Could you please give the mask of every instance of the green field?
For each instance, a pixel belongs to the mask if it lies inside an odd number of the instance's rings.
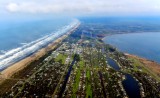
[[[77,71],[74,84],[73,85],[73,89],[72,93],[73,91],[72,98],[76,98],[76,92],[78,91],[80,79],[81,74],[81,70],[83,70],[84,62],[82,61],[81,60],[78,64],[80,68],[77,69]],[[78,66],[73,66],[76,67]]]
[[[86,74],[86,98],[92,98],[92,93],[91,82],[90,79],[91,81],[90,76],[90,71],[91,70],[87,69]]]
[[[65,59],[66,61],[67,56],[63,54],[59,54],[55,59],[56,62],[62,62],[60,63],[65,64]]]

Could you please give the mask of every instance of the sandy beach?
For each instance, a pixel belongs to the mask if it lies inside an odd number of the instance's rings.
[[[31,63],[33,61],[38,59],[43,56],[49,51],[54,49],[58,44],[59,43],[74,31],[80,24],[78,24],[68,32],[54,41],[55,42],[50,43],[48,46],[37,51],[37,52],[30,56],[25,58],[22,60],[10,66],[1,72],[0,79],[1,77],[1,82],[6,79],[9,78],[15,73],[21,70]]]

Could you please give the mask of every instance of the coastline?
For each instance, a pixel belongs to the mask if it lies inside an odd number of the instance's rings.
[[[117,35],[130,34],[136,34],[147,33],[145,34],[150,33],[160,33],[158,32],[137,32],[135,33],[119,33],[107,35],[101,39],[104,43],[108,44],[120,51],[117,47],[116,45],[112,45],[112,43],[105,42],[105,39],[107,39],[107,37]],[[150,61],[157,62],[155,63],[160,64],[160,62],[156,59],[147,57],[147,56],[140,55],[135,53],[128,53],[127,50],[123,51],[125,50],[121,49],[121,52],[125,53],[123,54],[128,54],[136,56],[140,58],[143,58]],[[124,52],[126,51],[126,53]],[[159,49],[159,48],[158,47],[158,49]],[[154,56],[155,56],[155,55],[154,54]]]
[[[43,56],[49,51],[55,49],[59,42],[60,43],[62,41],[69,35],[73,32],[79,27],[80,23],[79,22],[76,26],[66,33],[60,37],[58,38],[54,41],[46,46],[47,47],[42,48],[30,56],[27,57],[11,65],[7,68],[3,70],[0,74],[1,74],[0,77],[1,78],[0,82],[4,82],[2,81],[4,80],[11,77],[12,75],[19,71],[23,69],[32,62],[39,59],[39,58]]]
[[[132,54],[123,52],[126,57],[129,58],[134,59],[140,62],[143,66],[142,67],[146,70],[148,70],[146,71],[150,73],[149,74],[155,77],[156,77],[156,80],[157,78],[160,82],[160,63],[157,62],[153,60],[150,60],[150,59],[135,55],[136,54]],[[106,44],[108,43],[105,43],[104,39],[109,36],[116,35],[118,34],[112,34],[110,35],[106,35],[105,37],[101,38],[104,43]],[[113,46],[113,47],[117,49],[119,48]],[[120,33],[123,34],[127,34],[129,33]],[[135,33],[131,33],[129,34],[134,34]],[[112,45],[110,43],[111,47]],[[119,32],[118,35],[120,34]]]
[[[134,55],[126,53],[124,53],[126,57],[127,55],[128,58],[132,58],[137,60],[141,63],[142,63],[144,68],[150,72],[152,74],[157,76],[155,77],[159,77],[160,79],[160,64],[152,60],[147,60],[149,59],[144,58]]]
[[[111,34],[106,34],[100,39],[104,40],[106,37],[115,35],[128,34],[133,34],[146,33],[159,33],[160,31],[156,31],[152,32],[140,32],[128,33],[130,32],[124,33],[125,32],[121,33],[123,32]]]

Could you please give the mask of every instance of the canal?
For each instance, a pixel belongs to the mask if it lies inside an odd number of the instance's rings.
[[[67,73],[63,84],[59,94],[59,98],[62,98],[62,96],[65,90],[66,86],[67,83],[71,73],[72,69],[73,66],[76,61],[75,56],[68,70],[68,73]]]

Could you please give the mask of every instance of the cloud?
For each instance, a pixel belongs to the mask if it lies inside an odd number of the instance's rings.
[[[19,1],[17,1],[13,3],[8,3],[6,6],[7,11],[12,12],[38,13],[65,13],[69,14],[73,13],[75,14],[98,13],[115,13],[119,14],[130,13],[130,14],[135,13],[133,14],[142,13],[156,13],[160,12],[160,1],[158,0],[117,0],[119,1],[115,0],[44,0],[46,1],[38,0],[30,1],[24,0],[23,2],[18,0]]]
[[[90,12],[91,10],[91,8],[90,7],[86,5],[74,4],[67,4],[69,3],[65,4],[61,3],[60,5],[60,3],[56,4],[55,3],[51,4],[39,4],[31,2],[24,2],[22,3],[11,3],[7,4],[6,9],[8,10],[6,11],[13,12],[20,12],[35,13],[61,13],[70,12],[68,13],[77,12],[81,12],[85,11],[86,12]]]
[[[15,3],[11,3],[6,6],[7,10],[11,12],[15,12],[19,9],[17,4]]]

